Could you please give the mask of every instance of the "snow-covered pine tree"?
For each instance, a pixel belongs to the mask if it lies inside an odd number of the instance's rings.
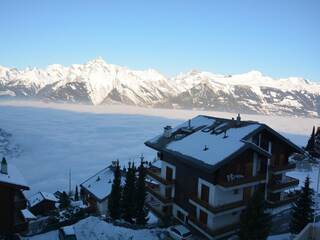
[[[75,201],[79,201],[79,195],[78,186],[76,185],[75,193],[74,198]]]
[[[119,162],[117,159],[114,172],[114,176],[111,193],[110,194],[108,202],[108,211],[110,216],[113,220],[120,219],[121,215],[121,209],[120,205],[122,189],[121,186],[121,172]]]
[[[135,183],[136,179],[135,172],[135,168],[134,164],[129,163],[129,166],[126,173],[125,185],[124,185],[121,203],[121,207],[122,217],[125,221],[132,223],[133,223],[133,219],[135,216],[135,198],[134,200],[135,194]]]
[[[139,174],[138,177],[136,184],[135,205],[136,203],[135,209],[136,207],[136,223],[139,225],[144,225],[147,223],[148,219],[148,211],[145,207],[145,202],[147,193],[146,192],[145,180],[146,178],[146,173],[143,160],[143,157],[141,157],[141,162],[138,171]]]
[[[61,194],[59,202],[60,202],[60,208],[65,209],[70,207],[70,199],[68,195],[64,190],[62,194]]]
[[[268,237],[271,227],[271,220],[270,216],[266,211],[266,206],[263,193],[262,188],[258,188],[255,192],[252,197],[249,201],[246,208],[243,212],[240,217],[240,230],[238,235],[240,240],[264,240]]]
[[[313,221],[314,215],[314,193],[313,189],[310,188],[310,178],[306,177],[305,181],[300,194],[296,201],[294,202],[292,210],[290,226],[290,232],[294,234],[298,234],[307,224]]]

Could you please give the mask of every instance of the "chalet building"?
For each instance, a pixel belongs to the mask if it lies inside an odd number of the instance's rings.
[[[57,208],[56,205],[57,204],[59,200],[56,198],[54,194],[45,192],[39,192],[35,194],[28,199],[29,205],[29,209],[31,212],[33,214],[37,216],[38,215],[46,216],[49,215]]]
[[[163,134],[145,142],[147,146],[157,151],[157,157],[161,163],[161,167],[152,166],[147,170],[148,178],[152,179],[155,183],[147,185],[148,193],[147,205],[154,213],[164,219],[173,217],[183,223],[200,232],[209,239],[217,239],[230,235],[238,230],[240,213],[246,206],[254,191],[259,187],[264,189],[265,198],[272,212],[292,202],[297,197],[297,193],[290,190],[299,185],[299,180],[286,176],[286,172],[295,169],[295,164],[291,162],[289,156],[296,152],[301,152],[301,149],[267,125],[251,121],[241,121],[240,115],[235,119],[224,119],[200,115],[174,128],[169,126],[165,127]]]
[[[8,164],[4,157],[1,162],[0,171],[0,236],[7,236],[12,234],[26,231],[28,227],[28,223],[24,217],[21,211],[27,207],[27,202],[25,197],[23,193],[24,190],[30,190],[24,179],[16,167],[11,164]]]
[[[108,208],[108,198],[111,192],[114,175],[113,167],[111,166],[100,171],[82,183],[80,185],[80,189],[81,197],[85,204],[95,212],[101,215],[107,214]]]

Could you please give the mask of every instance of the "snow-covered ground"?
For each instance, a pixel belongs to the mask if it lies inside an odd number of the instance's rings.
[[[19,154],[13,156],[7,160],[14,164],[21,170],[27,181],[31,186],[31,193],[39,191],[54,191],[58,189],[66,189],[68,185],[68,173],[71,168],[73,186],[82,182],[108,165],[117,158],[124,163],[134,159],[138,159],[142,152],[147,159],[153,159],[155,155],[153,151],[144,146],[144,142],[161,133],[164,126],[169,125],[176,125],[198,114],[204,114],[230,118],[236,115],[232,113],[177,110],[152,109],[124,106],[98,106],[38,103],[34,102],[0,102],[0,127],[12,134],[12,141],[19,146]],[[282,133],[299,145],[305,145],[313,125],[320,126],[320,119],[295,118],[253,115],[242,115],[243,120],[255,120],[266,123]]]
[[[134,230],[130,229],[121,227],[114,226],[111,224],[103,221],[96,217],[89,217],[83,220],[82,220],[74,225],[74,229],[77,239],[78,240],[139,240],[144,239],[153,240],[157,240],[159,235],[163,230],[156,229],[148,230],[150,229]],[[31,237],[24,238],[24,240],[58,240],[58,231],[52,231],[47,233],[38,235]]]

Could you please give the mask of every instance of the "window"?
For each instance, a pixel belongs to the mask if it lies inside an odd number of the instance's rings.
[[[158,152],[157,155],[160,160],[163,160],[163,153],[162,152]]]
[[[207,225],[207,221],[208,215],[207,213],[201,210],[200,211],[199,222],[202,224]]]
[[[237,190],[236,188],[233,192],[234,195],[237,195],[239,192],[238,188]]]
[[[183,213],[179,210],[177,210],[177,218],[184,222],[185,221],[185,217]]]
[[[233,217],[234,216],[237,215],[238,212],[234,211],[236,212],[232,212]]]
[[[171,198],[172,194],[172,188],[171,187],[167,187],[166,189],[165,187],[165,197],[167,198]]]
[[[209,203],[209,187],[203,184],[201,184],[201,192],[200,199],[205,202],[208,203]]]
[[[166,180],[170,181],[173,180],[173,169],[167,166],[166,169]]]

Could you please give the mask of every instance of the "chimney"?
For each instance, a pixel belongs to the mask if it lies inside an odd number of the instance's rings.
[[[241,117],[239,112],[236,119],[236,125],[239,126],[241,122]]]
[[[0,173],[2,174],[6,174],[7,176],[8,172],[8,168],[6,158],[5,160],[4,156],[1,162],[1,166]]]
[[[163,136],[167,138],[170,138],[172,135],[172,127],[168,125],[169,126],[164,127],[164,131]]]

